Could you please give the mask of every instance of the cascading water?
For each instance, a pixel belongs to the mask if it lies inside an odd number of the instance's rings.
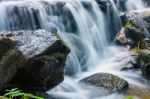
[[[145,2],[144,4],[143,0],[114,0],[119,10],[123,11],[127,11],[140,10],[145,10],[147,8]]]
[[[128,11],[135,10],[144,10],[146,7],[142,1],[143,0],[135,0],[137,1],[133,0],[127,0],[126,5]],[[135,2],[136,2],[136,3],[135,4]]]
[[[101,72],[105,72],[112,73],[121,77],[127,80],[131,85],[138,86],[142,88],[146,87],[142,85],[143,82],[139,82],[138,78],[141,78],[136,74],[131,73],[133,72],[123,72],[119,71],[121,67],[125,65],[126,61],[122,61],[118,59],[129,57],[131,55],[127,52],[122,52],[119,48],[110,46],[110,40],[114,39],[114,35],[116,35],[112,33],[117,33],[121,27],[121,23],[119,18],[117,9],[113,0],[110,0],[106,7],[107,11],[106,12],[99,8],[98,4],[93,0],[44,0],[46,1],[35,0],[31,1],[26,0],[22,1],[4,1],[0,3],[0,9],[3,9],[0,16],[0,31],[9,31],[26,30],[45,29],[55,33],[58,29],[59,34],[65,42],[70,48],[71,52],[66,63],[66,67],[65,71],[67,76],[65,76],[64,82],[52,90],[48,91],[49,95],[57,97],[61,99],[120,99],[124,96],[120,94],[112,94],[107,96],[103,96],[103,91],[96,88],[94,88],[87,90],[82,86],[78,84],[78,81],[83,78],[94,73]],[[133,0],[130,1],[132,2],[128,2],[127,5],[131,5],[130,8],[135,8],[133,4]],[[131,59],[130,57],[125,60]],[[69,75],[75,75],[72,77]]]

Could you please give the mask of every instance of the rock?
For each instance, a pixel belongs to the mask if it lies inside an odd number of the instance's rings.
[[[7,20],[6,21],[7,24],[6,29],[11,31],[24,30],[32,30],[39,29],[41,28],[39,16],[38,10],[35,8],[31,7],[31,9],[28,8],[31,6],[25,6],[15,5],[12,5],[4,7],[4,10],[7,12],[6,15]]]
[[[127,28],[125,31],[125,34],[128,39],[132,41],[130,42],[133,42],[133,47],[138,45],[138,43],[146,38],[145,34],[144,33],[144,32],[139,30],[138,32],[138,28],[133,27],[129,27],[131,28]]]
[[[148,36],[150,35],[149,32],[150,34],[150,20],[149,22],[150,18],[150,11],[146,10],[147,11],[133,12],[127,12],[121,15],[121,19],[123,24],[125,25],[127,21],[129,21],[133,23],[133,25],[136,29],[136,30],[144,32],[145,35]]]
[[[128,41],[124,32],[124,28],[122,28],[120,32],[117,33],[116,38],[116,43],[119,45],[126,45]]]
[[[138,46],[139,50],[150,50],[150,39],[148,38],[147,38],[143,40],[138,43]]]
[[[148,6],[149,8],[150,4],[150,0],[143,0],[147,7]]]
[[[110,91],[111,92],[122,91],[128,88],[128,86],[129,86],[127,81],[114,75],[107,73],[98,73],[94,74],[79,81],[82,83],[84,83],[90,86],[101,87],[102,87]]]
[[[150,79],[150,51],[149,50],[145,50],[143,51],[139,54],[139,55],[137,59],[137,62],[141,68],[143,76],[147,79]]]
[[[149,32],[150,34],[150,20],[149,22],[150,16],[150,12],[148,11],[145,11],[141,12],[131,12],[125,13],[121,15],[122,22],[125,28],[125,34],[128,39],[132,42],[133,42],[133,47],[137,46],[139,42],[143,41],[144,39],[149,37],[150,36]]]
[[[70,51],[68,48],[59,37],[55,34],[49,33],[48,31],[42,30],[39,30],[35,31],[21,31],[11,32],[13,35],[10,37],[6,37],[7,33],[4,33],[4,36],[0,38],[0,91],[4,91],[6,89],[19,87],[18,88],[23,90],[42,91],[46,91],[54,87],[63,81],[64,77],[63,77],[65,65],[65,63],[67,56]]]

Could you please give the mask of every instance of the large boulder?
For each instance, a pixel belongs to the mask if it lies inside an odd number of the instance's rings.
[[[148,50],[143,50],[145,51],[141,51],[137,59],[137,62],[138,64],[141,68],[143,76],[147,79],[150,79],[150,51]]]
[[[11,88],[17,87],[24,90],[42,91],[46,91],[54,87],[63,81],[64,77],[63,78],[65,62],[68,54],[70,51],[57,34],[53,34],[47,31],[43,30],[38,30],[36,31],[19,31],[7,33],[2,33],[0,40],[0,91],[2,91],[6,89]]]
[[[106,73],[98,73],[94,74],[79,81],[82,83],[84,83],[90,86],[100,87],[101,89],[101,87],[106,89],[107,90],[111,92],[122,91],[128,88],[128,86],[129,86],[127,81],[123,79],[112,74]]]

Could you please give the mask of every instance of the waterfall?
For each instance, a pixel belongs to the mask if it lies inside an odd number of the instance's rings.
[[[138,10],[142,10],[146,9],[146,4],[141,0],[114,0],[119,10],[124,12],[125,11],[129,11]]]
[[[31,0],[19,0],[17,1],[1,1],[0,6],[1,11],[0,20],[0,31],[2,32],[24,30],[30,30],[45,29],[52,32],[58,32],[61,37],[66,44],[71,49],[71,53],[69,55],[66,63],[65,74],[65,78],[64,82],[52,90],[48,91],[49,95],[54,95],[55,97],[67,99],[94,99],[110,99],[120,99],[124,96],[120,94],[114,94],[106,96],[103,96],[103,90],[93,89],[87,90],[82,86],[78,84],[78,81],[83,78],[97,72],[106,72],[118,75],[120,77],[125,78],[129,82],[134,85],[142,86],[143,87],[141,83],[135,82],[138,80],[132,80],[140,77],[135,74],[123,72],[118,71],[125,62],[118,60],[131,55],[127,51],[123,52],[119,50],[123,48],[119,48],[113,45],[113,41],[117,32],[121,29],[121,23],[120,18],[118,12],[119,7],[114,4],[118,4],[123,3],[124,6],[128,11],[133,10],[144,9],[144,7],[141,0],[137,0],[137,3],[135,4],[135,0],[128,0],[126,3],[121,0],[107,0],[105,7],[94,0]]]
[[[106,57],[105,53],[109,44],[109,39],[114,40],[115,34],[119,31],[121,27],[121,23],[118,14],[117,9],[115,5],[112,0],[111,1],[111,5],[106,8],[109,9],[105,12],[101,11],[101,10],[98,5],[94,0],[83,1],[77,0],[60,0],[32,1],[24,0],[26,1],[4,1],[0,3],[0,8],[4,10],[0,13],[2,13],[0,16],[0,22],[2,23],[0,27],[0,31],[6,31],[29,30],[44,29],[54,32],[52,31],[58,30],[59,35],[62,36],[63,39],[70,48],[71,52],[66,63],[66,70],[65,68],[66,74],[67,74],[71,75],[76,74],[79,72],[87,70],[98,64],[100,58]],[[104,21],[107,20],[109,21]]]
[[[127,0],[126,5],[128,11],[135,10],[142,10],[146,8],[144,7],[146,7],[142,1],[143,0]]]

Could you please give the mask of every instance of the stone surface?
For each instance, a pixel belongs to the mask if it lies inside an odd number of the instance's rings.
[[[121,15],[121,19],[124,27],[125,26],[126,26],[127,23],[131,23],[132,25],[125,29],[125,33],[127,38],[131,40],[134,44],[135,45],[136,45],[140,42],[144,40],[146,38],[150,37],[150,20],[149,22],[150,18],[150,11],[146,10],[145,11],[133,12],[127,12]]]
[[[124,32],[125,28],[122,28],[120,32],[117,33],[116,37],[116,41],[117,45],[126,45],[128,42],[128,40]]]
[[[137,62],[141,68],[143,76],[148,79],[150,79],[150,51],[149,50],[145,50],[143,51],[142,51],[139,55],[137,59]]]
[[[3,33],[3,37],[1,35],[0,41],[0,91],[4,91],[7,88],[12,88],[17,87],[20,89],[26,90],[41,91],[46,91],[54,87],[63,81],[64,77],[63,78],[65,62],[68,54],[70,51],[69,49],[58,36],[57,34],[53,34],[47,31],[43,30],[38,30],[36,31],[21,31],[11,32],[13,35],[9,37],[5,36],[9,33]]]
[[[129,86],[127,81],[114,75],[107,73],[98,73],[94,74],[79,81],[82,83],[84,83],[90,86],[101,87],[102,87],[110,91],[111,92],[122,91],[128,88],[128,86]]]
[[[137,11],[133,12],[128,12],[121,14],[121,19],[124,26],[128,20],[129,21],[133,23],[134,27],[138,28],[137,29],[137,30],[142,31],[147,35],[149,35],[150,29],[150,11],[148,10],[142,10],[144,11],[141,11],[137,12],[139,11],[135,12]]]

